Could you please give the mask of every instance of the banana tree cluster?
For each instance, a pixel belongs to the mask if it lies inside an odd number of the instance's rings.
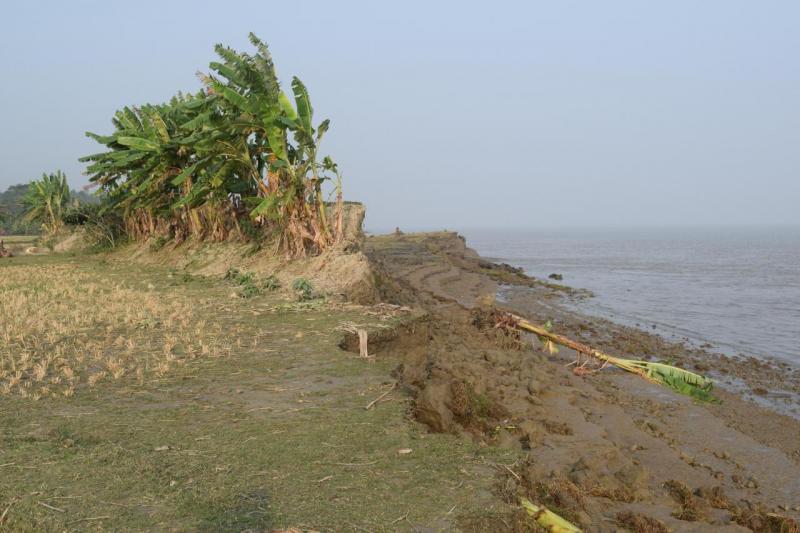
[[[282,91],[268,47],[251,33],[255,54],[241,53],[218,44],[215,49],[221,60],[210,63],[210,73],[199,75],[204,87],[197,94],[177,95],[169,103],[118,110],[112,122],[116,131],[107,136],[86,133],[109,150],[82,158],[92,181],[108,192],[111,208],[122,210],[128,231],[134,239],[159,235],[181,241],[187,238],[225,240],[233,235],[260,238],[274,233],[281,248],[293,256],[322,251],[342,238],[342,209],[341,180],[336,164],[328,157],[318,156],[319,145],[330,123],[326,120],[314,126],[313,110],[306,87],[296,76],[291,83],[292,98]],[[323,183],[336,178],[336,202],[332,206],[324,200]]]
[[[32,181],[29,185],[27,193],[23,199],[23,203],[25,210],[24,215],[25,221],[41,223],[44,232],[51,235],[57,233],[63,225],[62,216],[70,201],[71,194],[65,174],[60,171],[50,174],[43,174],[41,179]]]

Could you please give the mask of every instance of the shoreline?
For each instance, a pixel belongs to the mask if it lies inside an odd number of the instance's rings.
[[[676,365],[701,374],[709,374],[719,387],[745,399],[800,421],[800,367],[778,358],[730,355],[701,346],[690,346],[680,339],[668,339],[657,332],[621,323],[605,317],[595,316],[585,311],[574,309],[585,299],[593,296],[590,291],[533,277],[525,273],[523,268],[508,264],[504,259],[481,255],[470,247],[465,237],[455,232],[447,231],[378,236],[373,235],[368,238],[421,238],[439,242],[426,244],[427,248],[440,247],[439,252],[464,271],[490,278],[494,285],[491,292],[519,313],[528,312],[540,317],[542,323],[552,318],[557,325],[561,322],[566,329],[561,332],[589,345],[603,348],[616,355],[645,359],[669,360]],[[449,297],[464,307],[474,305],[475,294],[469,295],[469,289],[451,284],[454,289]],[[423,283],[415,289],[426,292]]]
[[[800,489],[800,420],[796,416],[796,392],[800,391],[800,371],[753,358],[737,359],[666,340],[659,335],[566,309],[564,302],[576,296],[576,290],[534,279],[511,265],[491,263],[469,247],[466,239],[452,232],[374,236],[367,239],[366,256],[397,285],[383,295],[388,301],[425,309],[431,318],[422,348],[401,343],[389,352],[401,360],[397,373],[415,402],[415,417],[435,432],[466,434],[489,444],[528,452],[535,463],[520,465],[529,473],[509,482],[524,491],[565,478],[585,492],[584,498],[597,504],[594,510],[587,503],[583,524],[597,524],[624,503],[648,502],[636,509],[682,531],[687,522],[669,523],[671,495],[663,489],[674,482],[694,493],[723,492],[735,503],[722,506],[730,513],[714,512],[705,518],[715,528],[736,524],[749,526],[734,509],[736,505],[774,507],[773,512],[790,511],[791,518],[800,518],[800,505],[794,508]],[[612,367],[576,374],[570,364],[580,356],[566,348],[549,355],[533,337],[513,341],[499,351],[488,346],[475,329],[497,338],[493,323],[476,324],[474,314],[490,302],[539,324],[552,321],[555,332],[618,357],[667,361],[680,368],[717,378],[714,392],[722,404],[700,403]],[[464,388],[493,405],[483,426],[463,417],[458,398]],[[622,483],[642,493],[609,492],[626,473],[598,474],[618,468],[622,457],[638,478]],[[575,471],[587,468],[590,482]]]
[[[534,311],[546,315],[548,310],[557,316],[571,317],[567,322],[595,323],[605,328],[615,330],[615,335],[628,338],[640,336],[655,338],[674,357],[676,349],[682,351],[690,365],[687,369],[706,374],[714,380],[716,385],[749,401],[800,421],[800,364],[777,356],[762,356],[745,352],[733,345],[728,345],[729,351],[724,349],[724,343],[703,337],[701,333],[685,332],[672,325],[659,323],[659,328],[647,329],[641,324],[645,320],[619,315],[617,311],[607,307],[604,312],[593,312],[589,299],[597,297],[587,289],[574,287],[559,280],[559,284],[570,289],[565,291],[554,290],[555,298],[549,295],[543,299],[541,292],[533,292],[529,299],[525,294],[531,289],[518,285],[510,284],[498,286],[496,296],[500,302],[526,306],[535,300]],[[482,256],[475,252],[482,262],[490,262],[503,269],[510,267],[527,277],[541,281],[511,259],[491,256]],[[778,372],[771,372],[767,378],[762,375],[764,369],[762,362]],[[639,354],[660,359],[657,354]],[[582,341],[591,344],[591,339],[583,337]]]
[[[625,314],[607,305],[587,303],[589,298],[562,303],[567,310],[586,317],[610,321],[622,326],[636,329],[644,333],[656,335],[668,342],[688,345],[690,349],[707,351],[730,358],[748,359],[753,358],[775,364],[787,363],[791,368],[800,368],[800,363],[786,357],[770,355],[762,355],[758,353],[749,351],[746,347],[729,342],[716,340],[706,336],[700,332],[687,330],[662,321],[650,319],[645,320],[632,314]],[[651,330],[646,327],[645,323],[651,324]],[[597,298],[594,294],[590,298]],[[535,276],[526,272],[526,275]]]
[[[800,331],[793,317],[799,312],[796,262],[792,260],[797,251],[798,233],[786,230],[773,235],[762,229],[730,231],[720,234],[711,231],[679,232],[667,229],[637,230],[620,228],[616,229],[543,231],[534,229],[505,234],[482,230],[467,231],[467,236],[474,247],[481,253],[524,268],[527,274],[542,279],[553,273],[562,274],[568,285],[591,289],[597,297],[575,310],[650,331],[653,324],[666,339],[684,341],[687,336],[696,345],[728,355],[772,359],[798,365],[800,358],[795,341]]]
[[[778,358],[726,354],[707,346],[689,344],[692,340],[666,337],[658,331],[649,331],[635,325],[626,324],[609,317],[597,316],[579,309],[580,302],[570,301],[569,295],[561,295],[560,300],[541,300],[539,294],[528,295],[526,288],[515,286],[499,287],[503,300],[512,306],[531,310],[539,315],[559,317],[582,342],[592,344],[592,337],[575,328],[575,323],[592,324],[593,331],[606,330],[622,344],[644,344],[657,347],[657,353],[642,353],[632,346],[627,349],[623,348],[623,353],[646,359],[665,360],[714,379],[716,387],[738,395],[744,399],[800,421],[800,367]],[[655,342],[646,342],[650,338]]]

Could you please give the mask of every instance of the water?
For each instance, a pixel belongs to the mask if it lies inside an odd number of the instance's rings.
[[[686,337],[698,343],[709,342],[725,353],[781,358],[800,365],[800,228],[785,228],[585,230],[511,231],[475,230],[463,232],[469,245],[481,254],[521,267],[534,277],[545,278],[552,272],[564,275],[563,283],[573,287],[590,289],[596,296],[578,304],[581,310],[631,325],[638,325],[670,337]]]

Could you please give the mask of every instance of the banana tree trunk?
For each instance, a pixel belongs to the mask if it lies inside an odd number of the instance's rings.
[[[343,230],[343,205],[342,182],[341,177],[337,172],[337,184],[336,188],[337,192],[336,203],[336,241],[337,243],[342,241],[344,237]]]
[[[511,316],[515,319],[518,326],[541,337],[546,338],[556,343],[584,354],[589,355],[598,359],[609,362],[615,358],[589,346],[572,340],[566,337],[551,332],[541,327],[534,325],[523,318],[512,314]]]

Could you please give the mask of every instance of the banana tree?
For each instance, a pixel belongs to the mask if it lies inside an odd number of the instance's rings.
[[[318,158],[318,147],[329,126],[329,121],[325,120],[315,127],[313,123],[313,109],[306,86],[295,76],[292,82],[293,103],[280,88],[273,62],[267,46],[251,33],[250,38],[258,53],[254,55],[239,53],[219,45],[215,48],[223,62],[212,62],[210,67],[216,73],[201,77],[209,92],[224,101],[225,113],[233,117],[232,126],[240,130],[242,135],[252,139],[249,146],[252,164],[249,174],[259,188],[258,197],[249,199],[253,218],[275,220],[281,230],[280,241],[291,255],[302,255],[309,249],[322,250],[335,241],[340,224],[335,228],[329,227],[322,189],[323,182],[330,179],[326,172],[332,169],[332,160],[326,159],[330,163],[319,163]],[[238,159],[239,151],[223,155],[229,161]],[[336,207],[341,211],[341,200]]]
[[[81,161],[90,163],[87,169],[91,181],[99,185],[109,193],[109,208],[120,209],[124,215],[127,227],[132,236],[148,236],[168,228],[186,224],[187,216],[171,208],[177,198],[183,195],[183,191],[171,182],[190,165],[193,151],[182,143],[182,124],[194,118],[192,111],[205,95],[191,96],[177,95],[170,103],[157,106],[146,105],[140,108],[127,107],[117,112],[112,120],[115,130],[110,136],[102,136],[91,133],[86,135],[107,146],[111,151],[83,157]]]
[[[29,185],[28,191],[23,200],[25,208],[24,217],[27,221],[41,223],[44,232],[51,235],[56,233],[63,227],[62,215],[70,200],[70,190],[65,176],[60,170],[55,173],[49,174],[43,174],[41,179],[32,181]]]
[[[225,239],[234,227],[240,235],[245,212],[250,226],[261,229],[261,234],[277,233],[279,245],[293,257],[323,250],[341,237],[342,216],[341,175],[330,157],[318,162],[318,146],[328,128],[328,120],[313,126],[313,111],[307,89],[297,77],[292,81],[293,102],[280,88],[272,59],[266,45],[250,34],[256,53],[252,55],[217,45],[215,49],[221,60],[210,64],[211,73],[199,75],[206,89],[195,95],[174,97],[168,104],[122,109],[113,120],[115,131],[109,137],[87,133],[109,150],[83,158],[92,182],[99,184],[110,195],[112,207],[123,210],[131,236],[147,238],[155,233],[168,234],[177,240],[188,236]],[[337,176],[337,222],[331,228],[322,192],[324,181]]]

